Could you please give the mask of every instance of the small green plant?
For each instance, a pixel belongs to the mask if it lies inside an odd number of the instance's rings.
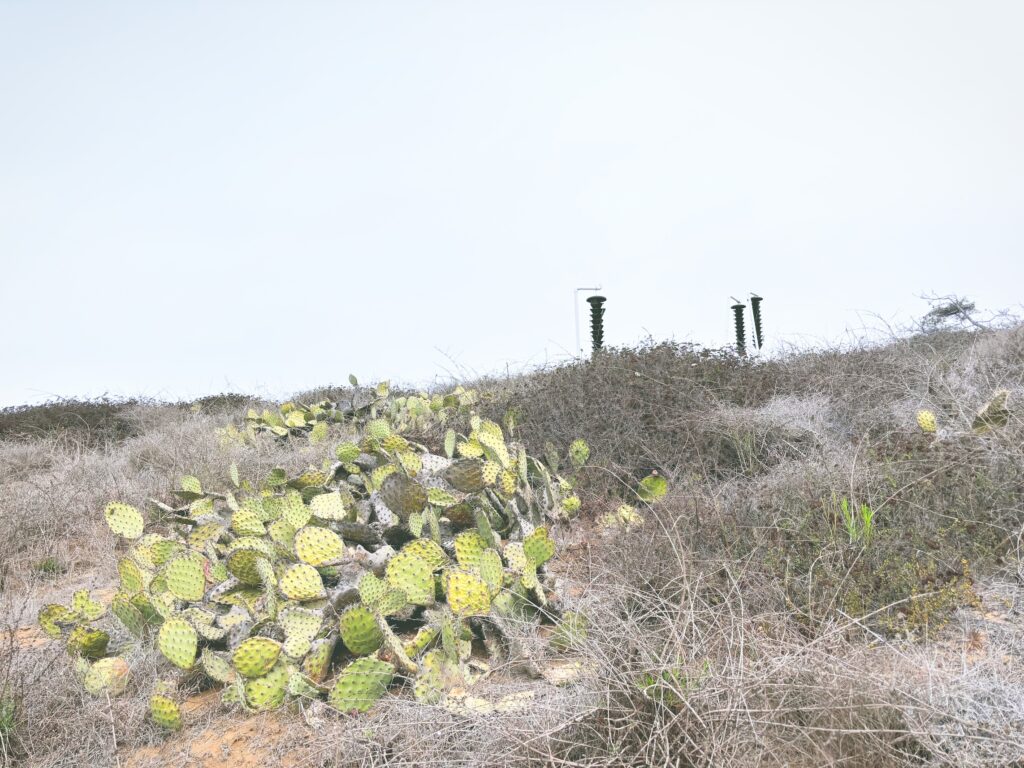
[[[11,696],[0,696],[0,744],[7,744],[10,740],[15,728],[17,716],[17,708],[16,703]]]
[[[67,569],[63,563],[57,558],[50,556],[39,561],[35,564],[34,569],[37,573],[48,577],[61,575],[66,573]]]
[[[831,500],[823,502],[826,514],[826,520],[830,526],[834,541],[837,522],[841,522],[846,533],[850,544],[870,545],[874,534],[874,525],[875,511],[867,504],[860,504],[858,508],[845,497],[839,498],[834,492]]]

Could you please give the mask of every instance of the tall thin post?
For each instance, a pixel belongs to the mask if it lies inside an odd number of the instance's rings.
[[[734,314],[734,319],[736,339],[736,346],[737,352],[741,357],[746,355],[744,316],[745,304],[738,302],[731,306]]]
[[[589,288],[585,287],[575,288],[573,298],[575,318],[575,345],[574,356],[578,359],[582,357],[582,348],[580,334],[579,304],[578,299],[580,291],[597,291],[601,290],[601,286]]]
[[[591,306],[591,322],[592,352],[595,354],[603,348],[603,318],[605,310],[604,305],[607,297],[601,296],[591,296],[586,300]]]
[[[751,308],[754,326],[754,338],[756,347],[759,351],[763,345],[762,328],[761,303],[763,298],[753,293],[750,300],[751,304]]]

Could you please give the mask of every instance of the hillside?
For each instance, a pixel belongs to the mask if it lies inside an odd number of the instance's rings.
[[[365,715],[340,714],[318,701],[251,715],[221,705],[219,693],[187,673],[179,682],[186,727],[169,735],[147,717],[152,686],[172,669],[150,642],[124,643],[130,678],[121,696],[87,694],[63,645],[38,630],[36,613],[86,587],[108,602],[117,590],[120,556],[103,511],[112,500],[147,508],[149,498],[171,505],[184,475],[206,487],[222,487],[232,465],[253,484],[279,467],[291,478],[320,465],[354,434],[351,422],[331,422],[315,442],[306,435],[244,437],[247,413],[281,406],[232,394],[181,405],[146,402],[67,402],[0,412],[0,764],[43,766],[113,765],[294,766],[453,765],[672,766],[1007,766],[1024,764],[1024,652],[1020,544],[1024,523],[1024,326],[997,330],[934,332],[851,349],[803,351],[761,361],[669,343],[602,352],[595,360],[511,378],[460,382],[478,397],[446,422],[412,420],[402,436],[441,456],[450,425],[466,431],[470,413],[502,425],[530,456],[568,459],[567,448],[581,437],[590,448],[573,481],[580,511],[549,521],[556,552],[545,568],[552,606],[507,629],[516,649],[467,690],[427,704],[400,682]],[[586,631],[554,650],[550,643],[568,612],[585,617]],[[347,384],[296,394],[295,403],[352,401]],[[668,480],[668,495],[648,505],[636,495],[639,482],[654,475]],[[635,506],[638,518],[616,517],[624,502]]]

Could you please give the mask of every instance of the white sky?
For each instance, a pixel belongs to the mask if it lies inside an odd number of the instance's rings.
[[[961,293],[988,309],[1020,307],[1024,265],[1024,3],[972,1],[707,2],[279,2],[67,3],[0,1],[0,406],[56,396],[141,395],[174,398],[231,390],[281,394],[347,378],[424,382],[450,374],[513,370],[562,358],[573,346],[572,288],[599,283],[608,297],[606,341],[618,346],[652,335],[717,345],[731,342],[730,295],[762,294],[768,341],[838,341],[849,327],[923,315],[922,292]]]

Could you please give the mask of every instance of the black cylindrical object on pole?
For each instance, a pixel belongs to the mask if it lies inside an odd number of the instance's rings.
[[[734,314],[737,353],[741,356],[745,356],[746,352],[744,322],[744,315],[745,305],[741,303],[737,303],[731,306]]]
[[[591,308],[591,331],[593,352],[595,353],[602,349],[603,345],[603,326],[604,304],[607,298],[603,296],[591,296],[587,300]]]
[[[761,306],[762,297],[752,293],[750,301],[754,326],[754,336],[756,347],[760,350],[763,342],[762,331]]]

